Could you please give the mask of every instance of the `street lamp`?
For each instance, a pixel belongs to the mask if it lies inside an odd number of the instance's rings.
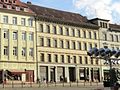
[[[95,47],[91,49],[87,52],[87,56],[88,54],[91,58],[102,59],[104,60],[109,64],[110,70],[109,74],[110,72],[110,84],[111,90],[112,90],[113,85],[117,82],[117,77],[118,79],[116,72],[115,73],[115,69],[112,68],[112,64],[116,64],[116,60],[117,62],[117,64],[120,59],[118,59],[120,56],[120,50],[116,51],[117,50],[111,50],[108,48],[102,48],[98,49]]]

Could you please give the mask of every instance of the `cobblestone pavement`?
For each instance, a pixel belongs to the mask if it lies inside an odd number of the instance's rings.
[[[1,83],[0,88],[0,90],[110,90],[110,88],[104,88],[102,84],[102,83],[97,84],[95,83],[89,84],[91,83],[84,83],[86,84],[82,83],[78,83],[80,84],[74,83],[69,84],[71,83],[64,83],[52,84],[48,83],[50,84],[24,84],[26,85],[22,84],[12,84],[4,85],[4,87]]]

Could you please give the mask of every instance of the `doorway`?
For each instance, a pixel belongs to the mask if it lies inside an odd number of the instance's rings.
[[[69,67],[69,79],[71,82],[75,82],[75,77],[76,79],[75,72],[75,67]]]

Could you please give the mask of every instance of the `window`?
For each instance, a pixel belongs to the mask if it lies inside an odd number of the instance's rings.
[[[40,46],[44,46],[44,38],[42,37],[40,37]]]
[[[22,56],[26,56],[26,48],[23,47],[22,50]]]
[[[64,48],[63,40],[60,40],[60,48]]]
[[[88,64],[88,59],[89,58],[85,57],[85,64]]]
[[[93,64],[93,59],[91,59],[91,64]]]
[[[63,31],[62,27],[59,27],[60,32],[59,30],[61,36],[62,34],[63,36]]]
[[[16,56],[17,56],[17,47],[13,47],[13,55]]]
[[[66,41],[66,48],[70,49],[70,45],[69,41]]]
[[[118,35],[115,35],[115,39],[117,43],[119,40],[118,39]]]
[[[92,49],[92,43],[89,43],[89,49]]]
[[[48,62],[51,62],[51,54],[48,54]]]
[[[4,46],[4,55],[8,55],[8,46]]]
[[[58,62],[58,55],[55,54],[54,57],[55,62]]]
[[[40,59],[43,63],[44,61],[44,53],[41,53],[40,55]]]
[[[76,56],[73,56],[73,62],[76,63]]]
[[[84,42],[83,44],[84,50],[87,50],[87,44]]]
[[[11,9],[12,8],[11,5],[7,5],[7,9]]]
[[[107,34],[105,33],[103,33],[103,40],[107,41]]]
[[[94,39],[97,39],[97,35],[95,31],[94,34]]]
[[[98,65],[99,64],[99,60],[97,58],[96,60],[96,64]]]
[[[17,40],[17,32],[13,32],[13,40]]]
[[[81,33],[79,29],[78,32],[78,37],[81,37]]]
[[[47,46],[50,47],[51,47],[51,40],[49,39],[47,39]]]
[[[79,56],[79,63],[82,64],[82,58],[83,57]]]
[[[97,47],[97,44],[95,42],[95,47]]]
[[[66,28],[66,35],[69,36],[69,30],[70,29]]]
[[[33,33],[29,33],[29,40],[32,41],[33,41]]]
[[[92,37],[91,32],[89,32],[89,39],[93,38]]]
[[[71,63],[71,60],[69,55],[67,55],[68,64],[69,63]]]
[[[8,31],[5,30],[4,33],[4,38],[7,39],[8,39]]]
[[[28,26],[31,26],[32,28],[33,24],[33,19],[29,18],[31,19],[28,19]]]
[[[8,16],[4,15],[3,18],[3,23],[8,23]]]
[[[62,58],[60,58],[62,63],[64,63],[64,55],[59,56]]]
[[[39,32],[43,32],[43,24],[38,25],[40,26],[39,30],[41,31]]]
[[[16,11],[20,11],[20,7],[16,7]]]
[[[33,57],[33,48],[30,48],[29,51],[29,56]]]
[[[3,8],[3,4],[0,4],[0,8]]]
[[[13,17],[13,24],[16,25],[17,25],[17,17]]]
[[[72,36],[75,36],[75,29],[72,29]]]
[[[25,26],[26,25],[26,21],[25,18],[21,18],[21,25]]]
[[[83,38],[86,38],[86,31],[83,31]]]
[[[22,32],[22,40],[26,40],[26,32]]]
[[[72,49],[76,49],[76,46],[74,45],[76,45],[74,40],[73,42],[72,40],[72,47],[73,45]]]
[[[49,33],[50,33],[50,25],[47,25],[46,28],[46,32]]]
[[[54,45],[53,47],[57,47],[57,40],[55,38],[54,42],[53,46]]]
[[[53,33],[56,34],[57,34],[57,31],[56,26],[53,26]]]
[[[110,33],[111,41],[114,41],[114,38],[112,33],[111,35]]]
[[[78,49],[81,50],[81,42],[78,42]]]

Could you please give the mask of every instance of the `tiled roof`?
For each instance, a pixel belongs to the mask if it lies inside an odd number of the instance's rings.
[[[114,24],[109,24],[109,25],[112,30],[116,30],[120,31],[120,25]]]
[[[98,26],[94,25],[90,23],[89,23],[87,18],[80,15],[80,14],[69,12],[57,10],[49,8],[39,6],[31,4],[28,4],[29,8],[34,12],[38,15],[37,16],[41,18],[42,17],[43,18],[47,18],[49,20],[50,18],[51,22],[53,20],[59,21],[58,22],[60,21],[61,22],[73,23],[75,26],[75,24],[80,25],[80,23],[83,27],[83,25],[87,25],[95,28],[98,28]]]

